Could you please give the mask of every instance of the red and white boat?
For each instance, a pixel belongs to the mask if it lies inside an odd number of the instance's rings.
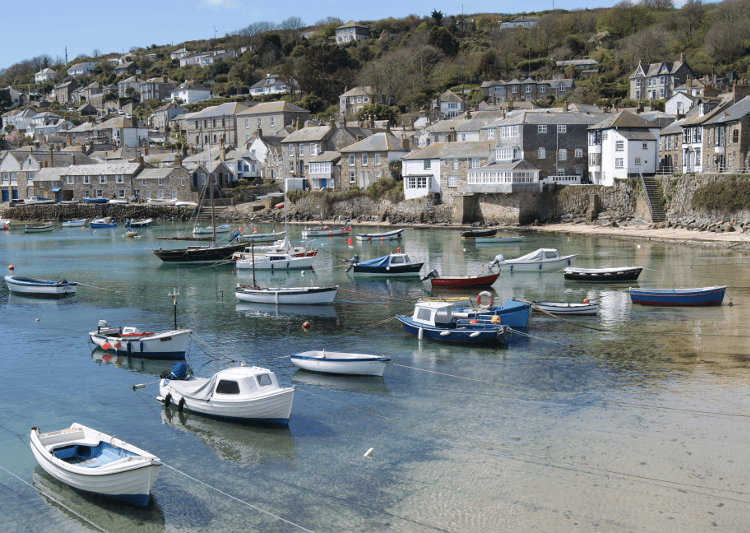
[[[134,327],[113,328],[108,325],[106,320],[100,320],[96,331],[89,332],[90,340],[100,348],[122,354],[128,354],[140,357],[184,359],[187,347],[192,330],[175,330],[158,333],[152,332],[143,332]]]
[[[491,286],[497,279],[500,273],[490,273],[486,275],[453,276],[449,277],[441,277],[436,270],[431,270],[422,280],[430,280],[432,287],[453,287],[457,288],[474,287]]]

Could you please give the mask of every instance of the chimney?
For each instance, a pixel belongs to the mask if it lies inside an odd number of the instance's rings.
[[[182,158],[181,154],[177,153],[174,157],[174,162],[173,164],[174,168],[178,168],[182,166]]]
[[[736,79],[732,89],[733,91],[733,99],[735,103],[747,96],[749,93],[750,86],[746,84],[736,84]]]
[[[221,161],[225,161],[226,159],[226,148],[224,144],[222,143],[220,147],[220,153],[219,157]]]
[[[257,130],[257,137],[262,137],[263,133],[262,129],[260,126]]]
[[[569,105],[567,101],[564,101],[563,106],[563,112],[568,112],[569,110]]]
[[[44,161],[42,162],[43,164],[43,168],[48,168],[48,161]]]
[[[53,148],[51,144],[49,145],[48,162],[48,167],[53,167]]]
[[[144,146],[144,148],[143,152],[145,156],[148,156],[149,154],[149,148],[148,146]]]
[[[405,134],[402,138],[402,144],[405,150],[409,151],[410,149],[410,142],[408,138],[407,138]]]
[[[75,154],[71,154],[71,166],[72,166],[76,165]]]
[[[471,111],[468,107],[466,113],[466,118],[467,120],[472,118],[471,113]]]
[[[302,123],[300,119],[298,117],[296,124],[296,128],[297,130],[301,130],[302,128]]]
[[[691,76],[687,76],[686,81],[686,89],[688,89],[688,95],[692,86],[692,78]]]
[[[142,154],[140,155],[138,155],[138,157],[137,161],[140,166],[144,166],[145,164],[145,162]]]

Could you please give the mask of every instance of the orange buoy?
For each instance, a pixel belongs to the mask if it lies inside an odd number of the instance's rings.
[[[475,319],[473,319],[468,322],[471,324],[476,324],[479,322]]]
[[[302,325],[302,328],[306,329],[310,327],[311,325],[309,321],[304,321]]]
[[[587,303],[585,304],[589,303],[589,301],[586,297],[583,301],[583,303]]]
[[[13,269],[14,271],[14,266],[12,265],[10,265],[9,264],[8,269],[12,271]]]
[[[101,345],[102,349],[107,350],[111,348],[111,345],[107,342],[106,342]]]

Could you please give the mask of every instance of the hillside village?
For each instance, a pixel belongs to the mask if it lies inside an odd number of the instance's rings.
[[[647,192],[656,190],[654,176],[731,175],[747,173],[750,166],[750,62],[741,39],[737,46],[718,38],[748,20],[747,13],[728,18],[736,4],[728,0],[708,8],[693,0],[678,10],[668,3],[631,4],[626,0],[610,9],[516,15],[445,16],[436,10],[430,16],[345,23],[332,17],[306,28],[296,16],[279,25],[256,23],[223,38],[136,49],[125,55],[96,53],[67,63],[41,56],[0,72],[3,137],[0,141],[0,191],[4,205],[36,195],[61,201],[90,198],[198,200],[209,183],[220,191],[247,184],[285,184],[290,189],[329,191],[366,190],[381,179],[397,180],[404,201],[423,199],[451,207],[453,223],[499,220],[525,222],[523,203],[543,193],[545,185],[614,186],[618,181],[636,177]],[[655,191],[649,203],[661,200]],[[652,222],[660,216],[651,208]]]

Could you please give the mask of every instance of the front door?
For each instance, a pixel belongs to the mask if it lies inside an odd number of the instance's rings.
[[[320,181],[320,185],[321,189],[327,187],[327,179],[321,179]]]
[[[18,198],[18,193],[17,189],[13,189],[12,192],[12,198],[13,200],[17,200]]]
[[[4,189],[2,191],[2,202],[8,202],[9,200],[8,190]]]

